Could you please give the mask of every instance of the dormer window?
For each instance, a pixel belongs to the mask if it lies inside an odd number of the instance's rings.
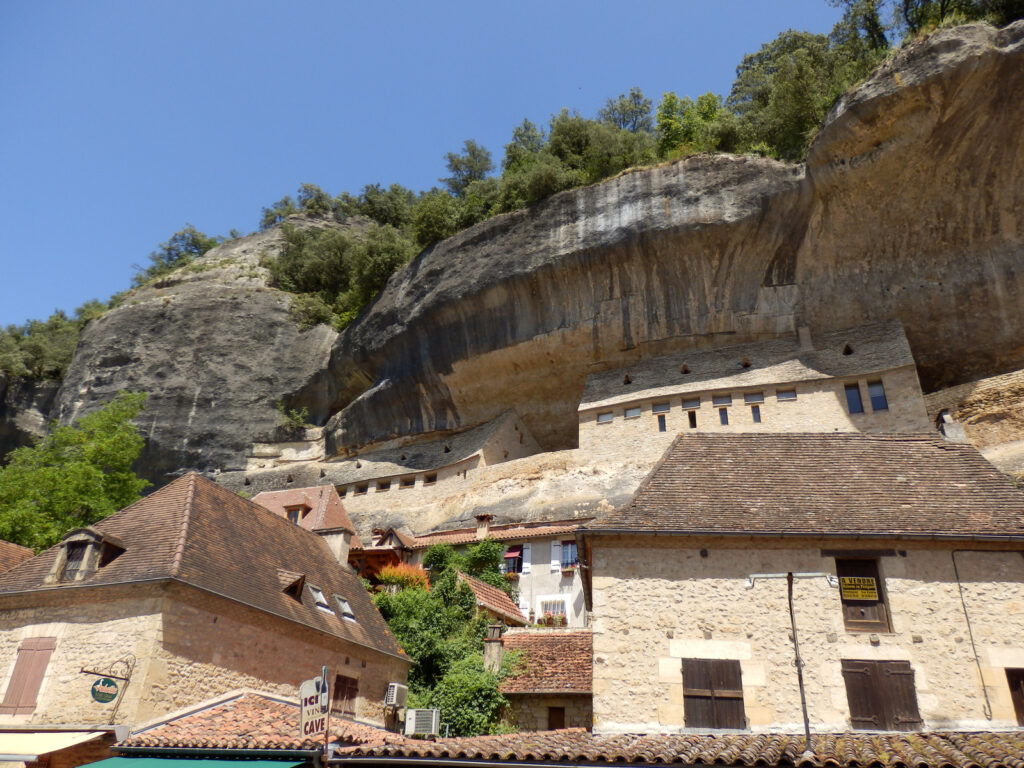
[[[90,576],[116,559],[125,549],[120,541],[110,536],[106,536],[91,527],[74,530],[66,534],[59,548],[51,570],[44,583],[60,583],[77,582]]]
[[[63,569],[59,580],[62,582],[78,580],[79,574],[83,572],[88,547],[88,543],[84,541],[73,541],[66,544],[65,560]]]
[[[295,524],[299,524],[300,520],[304,519],[310,510],[309,506],[301,505],[296,505],[294,506],[285,507],[285,512],[288,520]]]

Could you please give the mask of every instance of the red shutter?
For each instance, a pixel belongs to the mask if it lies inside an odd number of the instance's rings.
[[[49,660],[56,643],[56,638],[47,637],[25,639],[18,651],[18,656],[3,701],[0,705],[0,714],[30,714],[35,710],[37,697]]]

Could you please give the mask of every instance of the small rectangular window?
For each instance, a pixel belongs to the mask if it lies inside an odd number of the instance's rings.
[[[368,484],[357,484],[355,487],[354,495],[365,495],[368,491]]]
[[[1015,669],[1007,668],[1006,672],[1008,684],[1010,688],[1011,698],[1014,708],[1018,725],[1024,726],[1024,669]]]
[[[605,424],[613,422],[613,412],[606,412],[604,413],[599,413],[597,416],[597,424]]]
[[[296,525],[299,521],[299,517],[300,513],[298,509],[286,509],[287,519]]]
[[[416,480],[415,477],[410,477],[406,478],[401,478],[401,488],[414,488]]]
[[[431,485],[436,484],[437,480],[437,473],[430,473],[425,475],[423,485]]]
[[[682,667],[684,711],[684,723],[687,728],[702,728],[745,729],[746,725],[743,697],[742,678],[740,662],[735,660],[682,659]]]
[[[751,409],[752,423],[761,423],[761,414],[759,405],[752,405]]]
[[[657,414],[662,413],[666,413],[670,411],[670,405],[667,401],[662,403],[654,403],[652,406],[652,413]]]
[[[565,729],[565,706],[548,706],[548,731]]]
[[[697,415],[696,411],[689,411],[688,414],[689,429],[696,429],[697,425]]]
[[[335,593],[334,598],[338,605],[340,615],[347,619],[355,621],[355,616],[348,601]]]
[[[720,408],[719,411],[720,424],[723,426],[727,426],[729,424],[728,409],[726,408]]]
[[[754,392],[750,393],[744,393],[744,402],[747,404],[757,403],[761,403],[764,401],[764,397],[763,392]]]
[[[392,482],[389,478],[388,480],[383,480],[377,481],[376,488],[376,492],[386,492],[390,490]]]
[[[504,555],[503,572],[508,573],[523,573],[523,545],[512,545],[506,551]]]
[[[854,383],[845,385],[845,390],[847,401],[848,411],[850,414],[863,413],[864,411],[858,384]]]
[[[795,389],[791,390],[779,390],[775,393],[778,401],[792,401],[797,399],[797,393]]]
[[[726,406],[731,405],[732,401],[732,394],[724,394],[720,395],[713,395],[713,405],[718,406]]]
[[[322,590],[312,585],[308,586],[313,597],[316,608],[325,612],[330,613],[334,613]]]
[[[625,409],[625,418],[630,419],[634,418],[638,418],[641,414],[641,408],[638,406],[634,407],[630,407]]]
[[[88,542],[82,541],[73,541],[66,544],[65,562],[61,576],[59,581],[74,581],[84,566],[88,547]]]
[[[682,407],[684,410],[695,409],[700,409],[701,401],[699,397],[695,398],[683,399],[682,403]]]
[[[840,593],[845,629],[852,632],[891,632],[885,604],[883,587],[879,574],[878,561],[873,559],[845,559],[836,558],[836,570],[840,585]]]
[[[666,418],[664,414],[660,414],[657,416],[658,430],[660,432],[667,432],[667,427]]]
[[[878,730],[915,731],[923,728],[916,698],[913,669],[908,661],[877,661],[841,659],[841,667],[846,687],[852,728],[856,730]]]
[[[884,387],[882,381],[868,381],[868,391],[872,409],[874,411],[883,411],[888,410],[888,406]]]
[[[569,540],[561,542],[561,569],[567,569],[577,567],[578,561],[577,544],[575,540]]]

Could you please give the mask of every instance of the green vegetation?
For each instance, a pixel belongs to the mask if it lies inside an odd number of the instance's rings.
[[[308,408],[304,407],[297,409],[287,409],[283,402],[279,401],[275,406],[282,418],[282,422],[291,429],[296,430],[300,430],[310,426]]]
[[[130,467],[142,450],[145,441],[132,421],[145,406],[145,393],[121,393],[104,407],[69,426],[54,426],[46,437],[33,446],[21,447],[10,453],[7,465],[0,470],[0,538],[39,550],[55,544],[68,530],[89,525],[136,501],[148,483],[134,474]]]
[[[187,265],[225,240],[221,237],[210,237],[199,231],[192,225],[187,223],[184,228],[173,234],[168,241],[159,245],[157,250],[150,254],[150,265],[145,268],[135,266],[136,272],[132,279],[132,287],[138,287]]]
[[[9,376],[41,380],[62,378],[70,362],[82,328],[90,320],[106,310],[106,305],[94,300],[77,309],[74,318],[69,318],[63,311],[57,310],[46,320],[31,320],[20,326],[12,325],[0,330],[0,372]]]
[[[391,574],[394,591],[377,592],[374,601],[401,645],[414,662],[409,677],[411,706],[440,708],[442,720],[450,725],[452,735],[473,735],[502,731],[498,721],[506,702],[497,685],[516,660],[510,657],[498,675],[484,671],[482,653],[487,619],[477,612],[475,597],[469,587],[458,582],[458,573],[463,572],[507,590],[508,583],[498,569],[504,549],[499,542],[489,538],[469,548],[465,554],[458,554],[448,545],[433,546],[425,555],[424,564],[429,569],[430,585],[427,589],[421,577],[402,572]]]

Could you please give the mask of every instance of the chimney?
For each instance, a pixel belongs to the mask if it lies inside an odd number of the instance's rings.
[[[485,639],[484,654],[484,666],[485,670],[494,674],[498,673],[501,667],[503,656],[502,626],[499,624],[489,624],[487,630],[487,635]]]
[[[809,352],[814,350],[810,329],[806,324],[798,328],[799,350],[801,352]]]
[[[489,514],[479,514],[475,516],[476,521],[477,521],[476,540],[482,540],[487,538],[489,534],[490,524],[493,519],[493,515]]]

